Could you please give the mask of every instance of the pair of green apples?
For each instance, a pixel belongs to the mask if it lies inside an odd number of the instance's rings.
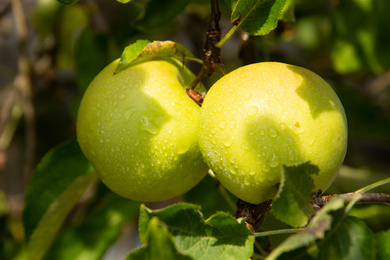
[[[315,188],[324,190],[332,183],[345,156],[347,143],[347,125],[343,106],[332,89],[321,77],[306,69],[281,63],[267,62],[244,66],[224,76],[209,89],[201,108],[187,95],[186,90],[195,77],[191,71],[174,59],[143,62],[114,75],[119,60],[113,62],[100,72],[91,83],[83,97],[78,113],[77,126],[77,137],[82,150],[104,182],[111,190],[126,198],[142,201],[157,201],[166,200],[185,193],[201,181],[210,168],[225,187],[240,199],[253,204],[257,204],[273,198],[277,192],[283,165],[292,165],[309,161],[319,167],[319,174],[314,176]],[[196,91],[205,92],[204,87],[199,84]]]

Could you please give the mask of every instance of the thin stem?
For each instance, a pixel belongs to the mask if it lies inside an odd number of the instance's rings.
[[[294,229],[286,229],[274,230],[261,232],[257,232],[253,234],[256,237],[260,237],[276,235],[285,234],[290,234],[299,232],[306,229],[301,228],[298,228]]]
[[[237,25],[230,29],[228,33],[215,45],[216,47],[221,48],[232,35],[239,29],[239,25]]]

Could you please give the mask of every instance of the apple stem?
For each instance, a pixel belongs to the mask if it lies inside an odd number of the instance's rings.
[[[203,101],[202,95],[194,90],[197,84],[206,76],[210,77],[214,72],[219,72],[222,76],[227,74],[221,61],[221,51],[220,47],[215,46],[221,39],[222,32],[219,24],[221,13],[219,9],[218,0],[211,0],[211,13],[209,27],[206,33],[206,38],[205,45],[203,51],[203,65],[199,73],[192,83],[187,88],[187,94],[195,101],[200,105]]]
[[[239,199],[237,202],[237,205],[236,218],[244,218],[247,224],[247,226],[252,232],[256,232],[259,229],[263,222],[265,217],[265,213],[269,211],[271,208],[272,200],[267,201],[262,203],[258,205],[256,205],[243,201]]]

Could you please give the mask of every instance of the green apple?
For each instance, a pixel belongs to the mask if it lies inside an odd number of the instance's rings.
[[[120,195],[127,198],[140,201],[160,201],[170,199],[187,191],[197,184],[207,173],[208,168],[202,159],[197,140],[197,133],[200,108],[186,93],[186,86],[190,85],[195,77],[183,64],[172,59],[150,61],[134,66],[114,75],[119,60],[113,62],[100,72],[90,84],[84,95],[78,112],[77,125],[77,138],[82,150],[104,182],[111,190]]]
[[[213,85],[207,94],[201,109],[199,136],[199,146],[206,162],[216,175],[219,180],[226,188],[240,199],[253,204],[257,204],[273,198],[276,195],[281,176],[282,165],[292,165],[309,161],[319,167],[319,174],[313,176],[316,189],[326,190],[334,179],[345,156],[347,144],[347,123],[345,114],[342,104],[333,90],[323,79],[313,72],[303,68],[276,62],[266,62],[244,66],[224,76]]]

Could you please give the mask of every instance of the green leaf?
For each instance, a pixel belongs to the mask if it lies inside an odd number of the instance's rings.
[[[177,249],[195,259],[248,259],[253,253],[253,248],[254,238],[251,232],[248,230],[244,221],[239,222],[232,216],[228,213],[222,212],[218,212],[205,221],[200,212],[200,207],[196,205],[181,203],[159,210],[153,211],[143,206],[141,210],[139,225],[139,232],[142,243],[146,242],[146,236],[145,236],[147,225],[152,217],[157,217],[167,225],[170,232],[173,236],[173,239]]]
[[[276,248],[274,249],[266,259],[268,260],[272,260],[276,259],[284,253],[288,252],[310,245],[318,239],[323,239],[326,231],[330,229],[332,222],[333,218],[330,214],[330,212],[338,210],[344,207],[346,201],[342,199],[332,199],[314,216],[307,227],[298,233],[290,236],[285,240]]]
[[[194,56],[187,48],[180,44],[170,41],[156,41],[152,42],[145,40],[138,40],[137,42],[126,47],[122,55],[119,63],[115,73],[122,71],[129,67],[146,61],[162,59],[171,58],[184,59],[185,57],[189,57],[194,58]]]
[[[237,4],[231,15],[231,22],[234,23],[239,22],[238,26],[240,26],[243,30],[252,35],[266,35],[271,31],[276,28],[279,17],[282,11],[285,4],[286,0],[240,0]]]
[[[218,185],[220,185],[217,180],[212,178],[208,173],[205,178],[196,186],[185,194],[183,200],[189,203],[200,205],[202,209],[202,212],[206,218],[218,211],[222,211],[229,212],[233,214],[235,213],[232,208],[228,203],[222,196],[218,189]],[[234,196],[227,192],[227,196],[230,196],[231,199],[235,204],[237,199]]]
[[[161,260],[189,260],[193,258],[182,254],[178,252],[175,246],[173,241],[173,237],[168,231],[168,227],[163,222],[159,221],[157,217],[152,217],[147,226],[147,228],[144,234],[145,239],[143,247],[136,250],[128,255],[126,259],[129,260],[154,260],[152,259]]]
[[[97,260],[101,259],[110,245],[115,242],[121,233],[123,224],[126,222],[138,212],[139,202],[132,201],[121,197],[111,192],[109,192],[103,199],[99,201],[97,210],[93,209],[93,213],[83,222],[76,226],[70,227],[66,229],[61,233],[45,256],[45,259],[49,260],[54,259],[58,260],[79,259]]]
[[[57,0],[58,2],[62,4],[69,5],[73,4],[79,1],[80,0]]]
[[[25,207],[23,213],[23,224],[27,240],[28,238],[27,252],[32,259],[40,259],[52,242],[64,220],[78,199],[89,185],[98,179],[97,175],[92,173],[92,168],[80,149],[75,139],[69,141],[53,149],[46,154],[38,166],[32,179],[27,188],[26,194]]]
[[[163,0],[165,1],[157,0],[150,0],[146,8],[145,13],[141,20],[140,20],[135,24],[136,28],[142,31],[149,32],[152,30],[156,30],[165,25],[171,20],[183,12],[187,5],[189,4],[190,0],[179,0],[181,1],[173,0]]]
[[[294,1],[295,0],[286,0],[286,2],[281,14],[280,19],[286,22],[293,23],[295,22]]]
[[[314,185],[310,174],[317,174],[319,170],[317,166],[313,165],[308,162],[295,166],[284,166],[282,171],[280,187],[278,192],[272,204],[271,213],[278,219],[293,227],[300,227],[306,225],[313,212],[311,207],[312,193],[314,190]]]
[[[334,218],[332,230],[328,232],[324,241],[320,241],[318,246],[321,259],[327,259],[331,260],[334,259],[353,260],[357,259],[368,260],[375,259],[376,250],[375,249],[375,240],[372,232],[363,221],[354,217],[348,217],[344,218],[344,211],[338,211],[333,214],[333,218]]]
[[[379,232],[375,234],[376,245],[377,257],[376,259],[379,260],[386,260],[390,259],[390,230],[385,231]]]

